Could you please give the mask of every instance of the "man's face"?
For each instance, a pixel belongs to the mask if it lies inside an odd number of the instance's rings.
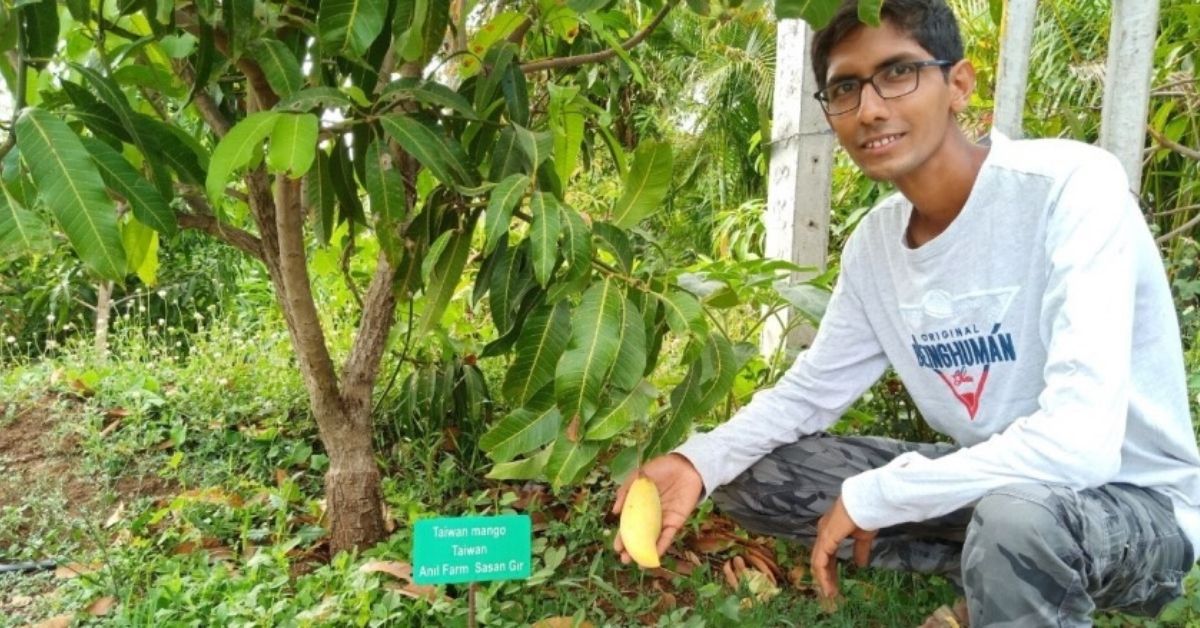
[[[960,99],[945,79],[941,69],[934,67],[922,67],[916,91],[896,98],[883,99],[870,84],[863,84],[860,105],[857,109],[827,118],[839,141],[866,176],[875,180],[896,181],[912,173],[929,160],[942,145],[952,124],[951,113],[957,110]],[[846,78],[866,78],[894,62],[931,60],[933,56],[909,36],[885,21],[879,28],[859,27],[831,49],[829,60],[827,86]]]

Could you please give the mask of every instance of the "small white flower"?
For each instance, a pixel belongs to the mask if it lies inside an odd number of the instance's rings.
[[[165,298],[168,292],[164,289],[157,291],[157,295],[161,298]]]
[[[56,317],[53,313],[46,315],[46,320],[49,322],[53,323],[55,321]]]
[[[139,313],[145,313],[146,311],[146,309],[144,305],[139,305],[138,310]]]
[[[58,343],[55,340],[51,339],[46,341],[46,345],[47,349],[54,349],[58,347]]]
[[[8,335],[5,340],[9,344],[15,344],[17,340],[14,336]]]
[[[218,385],[223,387],[228,385],[228,380],[225,378],[221,378],[216,381]]]
[[[175,344],[175,347],[178,348],[182,348],[183,345],[181,341],[177,341]]]
[[[203,315],[199,312],[194,312],[193,314],[193,318],[198,321],[203,320]]]
[[[157,319],[157,324],[160,326],[164,326],[166,323],[165,319],[161,318]]]

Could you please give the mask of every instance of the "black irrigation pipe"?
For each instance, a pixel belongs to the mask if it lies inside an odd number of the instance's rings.
[[[8,564],[0,563],[0,574],[11,573],[16,573],[20,574],[52,570],[57,567],[57,561],[53,560],[42,560],[40,561],[32,561],[13,563]]]

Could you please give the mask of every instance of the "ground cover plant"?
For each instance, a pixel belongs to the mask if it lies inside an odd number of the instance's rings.
[[[836,169],[831,270],[803,286],[779,284],[792,266],[760,259],[776,13],[820,20],[825,3],[530,2],[526,13],[492,4],[432,0],[356,14],[352,2],[20,2],[0,4],[0,70],[17,106],[0,151],[0,563],[54,561],[54,566],[0,574],[0,625],[468,625],[466,587],[422,587],[411,582],[412,522],[434,515],[526,513],[534,520],[534,570],[530,580],[482,584],[475,599],[478,622],[498,626],[914,625],[955,594],[943,579],[847,568],[841,607],[824,608],[816,602],[802,547],[749,535],[706,507],[656,571],[620,565],[611,551],[613,479],[698,426],[725,419],[788,363],[786,350],[759,351],[756,337],[765,317],[791,306],[815,323],[837,269],[836,248],[883,189],[856,176],[843,154]],[[1194,394],[1200,394],[1200,352],[1195,230],[1200,108],[1195,72],[1200,12],[1182,0],[1164,0],[1143,191],[1176,291]],[[1042,3],[1032,80],[1028,133],[1096,139],[1107,2]],[[841,432],[931,438],[896,379],[886,377],[836,427]],[[996,2],[956,1],[980,68],[995,68]],[[1105,615],[1101,625],[1183,625],[1200,620],[1194,572],[1186,596],[1153,622]],[[986,70],[970,124],[986,130],[991,77]]]

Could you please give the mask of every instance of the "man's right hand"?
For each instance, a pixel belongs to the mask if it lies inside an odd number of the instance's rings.
[[[650,460],[639,469],[632,472],[618,491],[612,510],[613,514],[619,514],[623,507],[625,498],[631,484],[638,477],[646,477],[653,481],[659,491],[662,509],[662,528],[656,547],[658,555],[662,556],[699,501],[703,490],[702,478],[688,459],[679,454],[671,453]],[[619,534],[616,534],[613,545],[623,563],[628,564],[632,559],[625,550]]]

